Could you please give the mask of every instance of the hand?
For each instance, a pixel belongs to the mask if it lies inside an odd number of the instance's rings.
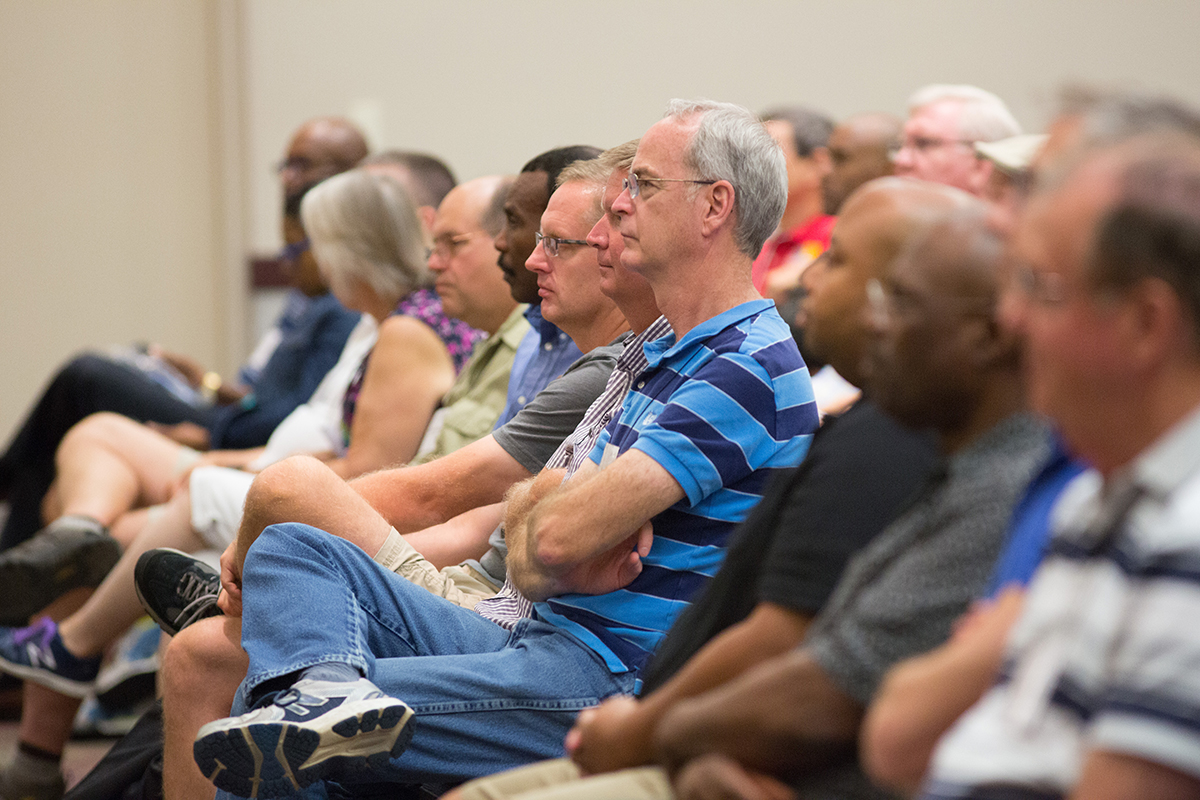
[[[176,370],[195,388],[199,387],[206,371],[201,364],[188,356],[168,351],[156,344],[150,344],[147,348],[147,353],[169,365]]]
[[[1023,609],[1024,589],[1015,585],[1004,588],[994,600],[977,602],[955,622],[951,640],[956,644],[975,642],[980,644],[987,643],[993,648],[998,645],[1002,647],[1007,639],[1007,634]]]
[[[649,763],[652,751],[651,746],[652,722],[643,718],[641,702],[630,696],[619,696],[608,699],[596,707],[582,711],[565,739],[565,749],[574,762],[589,774],[613,771]]]
[[[185,421],[174,425],[170,425],[154,422],[146,422],[147,426],[170,439],[182,445],[200,451],[205,451],[209,449],[211,442],[210,433],[206,428],[191,422]]]
[[[793,800],[796,796],[792,789],[772,777],[747,770],[735,761],[721,755],[711,754],[697,759],[690,763],[675,780],[676,793],[679,800]]]
[[[642,570],[642,559],[650,552],[653,541],[653,523],[647,520],[640,528],[613,548],[570,570],[562,576],[558,582],[560,589],[559,593],[575,593],[595,595],[606,594],[626,587],[636,579]]]
[[[217,599],[218,606],[227,616],[240,617],[242,613],[241,573],[236,561],[236,539],[222,554],[220,560],[220,574],[222,589]]]

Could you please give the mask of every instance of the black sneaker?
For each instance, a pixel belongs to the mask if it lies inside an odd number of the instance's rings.
[[[97,587],[120,558],[122,548],[99,522],[85,517],[70,516],[59,519],[44,528],[27,541],[0,553],[0,626],[15,627],[26,625],[31,617],[62,595],[78,587]]]
[[[222,614],[215,602],[221,587],[219,574],[204,562],[178,550],[167,548],[158,548],[142,553],[135,567],[135,588],[138,599],[147,612],[164,631],[173,636],[185,627],[200,619]]]

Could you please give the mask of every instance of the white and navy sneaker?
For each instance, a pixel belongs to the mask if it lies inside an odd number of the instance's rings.
[[[28,680],[68,696],[82,698],[90,693],[99,672],[101,657],[79,658],[66,650],[58,634],[57,625],[48,618],[43,618],[33,625],[25,628],[0,628],[0,671]]]
[[[290,795],[315,782],[325,779],[359,781],[370,776],[370,772],[385,770],[391,758],[402,753],[412,736],[411,709],[398,699],[385,695],[371,682],[362,677],[353,683],[303,679],[276,696],[270,704],[238,717],[222,719],[201,727],[194,745],[194,757],[202,773],[220,789],[245,798],[272,798]]]

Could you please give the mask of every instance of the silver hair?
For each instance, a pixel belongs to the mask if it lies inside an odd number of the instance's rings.
[[[683,154],[683,161],[702,180],[727,180],[734,187],[735,243],[740,251],[752,258],[756,257],[767,239],[777,228],[787,202],[787,173],[783,152],[756,116],[742,106],[705,100],[692,101],[675,99],[668,104],[664,117],[683,120],[699,115],[698,126]]]
[[[429,285],[432,281],[427,270],[421,227],[408,193],[398,182],[387,176],[367,172],[360,168],[327,179],[308,192],[301,205],[301,218],[319,264],[329,276],[331,285],[335,280],[350,278],[362,283],[380,297],[395,302],[416,288]]]
[[[990,142],[1019,135],[1023,132],[1021,127],[1004,102],[997,95],[975,86],[968,85],[933,84],[920,88],[909,98],[908,107],[910,115],[918,109],[940,102],[956,102],[962,106],[958,124],[960,138],[972,141]]]

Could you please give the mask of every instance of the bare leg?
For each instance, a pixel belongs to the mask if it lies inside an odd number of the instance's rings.
[[[373,556],[385,542],[391,529],[389,523],[348,484],[320,461],[311,457],[299,456],[284,460],[268,468],[257,476],[247,496],[241,525],[238,535],[237,564],[240,569],[249,546],[268,525],[285,522],[300,522],[320,529],[351,542]]]
[[[215,786],[202,775],[193,758],[193,741],[203,725],[229,715],[236,690],[245,676],[248,666],[248,658],[240,646],[241,622],[239,618],[215,617],[200,621],[184,629],[168,646],[160,676],[164,708],[164,796],[169,800],[212,800]]]
[[[112,523],[120,514],[138,506],[165,502],[171,495],[182,449],[178,444],[140,424],[115,414],[99,413],[88,417],[68,431],[56,455],[57,477],[53,488],[63,514],[80,514],[92,517],[107,525]]]
[[[171,547],[187,551],[199,549],[205,543],[192,531],[190,495],[184,487],[146,526],[126,550],[116,565],[80,610],[60,623],[59,632],[68,651],[79,657],[98,656],[131,626],[144,612],[136,597],[133,575],[137,560],[146,551],[160,547]]]
[[[22,715],[19,727],[19,740],[52,753],[61,754],[70,735],[75,714],[82,700],[66,696],[27,680],[23,686],[23,696]]]

